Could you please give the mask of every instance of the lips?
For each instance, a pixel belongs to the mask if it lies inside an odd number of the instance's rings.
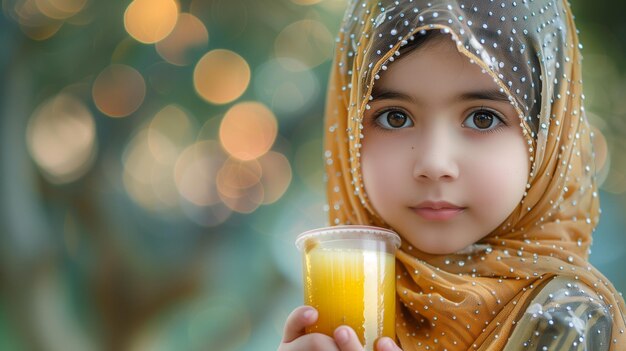
[[[439,221],[449,220],[455,217],[463,212],[466,208],[454,204],[443,201],[425,201],[412,208],[415,213],[419,215],[426,220]]]

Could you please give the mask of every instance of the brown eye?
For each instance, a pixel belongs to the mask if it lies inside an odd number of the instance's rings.
[[[475,129],[479,131],[490,131],[502,124],[504,124],[501,117],[499,117],[497,113],[485,109],[481,109],[473,112],[467,117],[463,125],[470,128]]]
[[[494,120],[494,116],[490,113],[488,113],[485,111],[480,111],[475,113],[474,114],[473,119],[474,123],[478,128],[485,129],[489,128],[492,124]]]
[[[397,129],[412,126],[413,124],[412,120],[403,112],[398,110],[391,110],[381,113],[376,119],[376,123],[382,127],[386,129]]]

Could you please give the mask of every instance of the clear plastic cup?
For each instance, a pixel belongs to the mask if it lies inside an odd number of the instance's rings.
[[[367,351],[374,350],[374,342],[383,335],[395,339],[395,308],[396,302],[395,253],[400,244],[400,237],[392,231],[382,228],[358,225],[345,225],[317,229],[301,233],[296,240],[296,245],[302,254],[303,261],[304,295],[305,304],[315,307],[320,314],[317,323],[306,329],[307,333],[317,332],[332,336],[335,329],[341,325],[347,325],[353,328]]]

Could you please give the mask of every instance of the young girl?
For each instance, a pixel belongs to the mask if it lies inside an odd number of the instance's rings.
[[[624,300],[607,279],[587,261],[592,234],[600,215],[592,147],[593,135],[583,109],[580,49],[571,11],[565,0],[487,0],[481,1],[351,0],[338,39],[328,96],[325,151],[330,224],[365,224],[391,228],[400,234],[403,242],[397,257],[397,339],[382,338],[377,344],[377,350],[622,350],[626,348]],[[338,327],[332,338],[321,334],[304,334],[304,327],[314,323],[318,314],[311,306],[301,306],[288,317],[280,350],[363,350],[352,328]]]

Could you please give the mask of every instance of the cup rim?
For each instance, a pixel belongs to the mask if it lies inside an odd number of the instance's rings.
[[[296,237],[295,244],[300,251],[304,246],[305,240],[328,233],[340,234],[346,232],[353,232],[355,231],[375,237],[381,237],[388,240],[397,250],[401,244],[401,238],[397,233],[389,229],[374,226],[362,225],[339,225],[335,226],[330,226],[317,228],[303,232]]]

